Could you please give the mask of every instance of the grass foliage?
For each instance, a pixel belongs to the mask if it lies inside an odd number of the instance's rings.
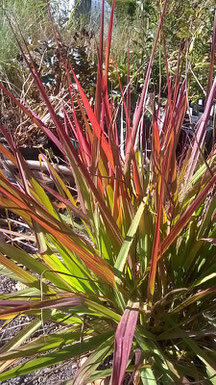
[[[22,68],[19,54],[21,53],[15,41],[14,36],[9,23],[8,20],[14,25],[17,23],[22,26],[22,30],[28,43],[29,44],[38,45],[38,40],[49,40],[50,32],[47,23],[47,9],[45,0],[2,0],[0,3],[0,78],[7,82],[10,86],[14,85],[19,92],[22,87],[23,83],[25,80],[25,74]]]
[[[163,36],[163,22],[167,1],[165,0],[161,14],[141,94],[133,112],[130,106],[130,82],[123,91],[120,82],[121,102],[116,105],[109,88],[108,78],[110,49],[115,1],[113,1],[105,57],[103,61],[103,22],[101,29],[98,57],[97,85],[94,102],[89,100],[70,64],[62,57],[62,70],[67,78],[67,89],[61,99],[63,119],[59,117],[50,101],[30,54],[23,55],[55,128],[54,132],[26,103],[19,102],[1,83],[0,88],[27,117],[56,144],[73,176],[75,187],[71,189],[44,154],[40,158],[55,186],[51,188],[45,183],[39,182],[16,147],[11,132],[1,124],[0,129],[7,141],[7,146],[0,145],[1,152],[10,165],[14,164],[13,181],[0,169],[0,206],[19,216],[31,229],[37,245],[37,253],[30,253],[13,244],[0,242],[0,262],[3,266],[2,273],[12,272],[14,278],[26,285],[23,290],[9,294],[0,294],[0,318],[5,324],[18,315],[31,315],[34,320],[0,349],[0,381],[7,380],[67,360],[87,356],[70,385],[86,384],[90,381],[111,376],[111,385],[123,385],[126,370],[132,384],[167,384],[198,383],[215,384],[216,359],[215,344],[216,287],[215,282],[215,201],[214,191],[216,179],[215,148],[205,157],[204,140],[210,112],[216,92],[216,82],[213,78],[212,63],[210,68],[209,85],[204,112],[195,128],[195,135],[189,147],[176,156],[180,132],[188,105],[187,92],[187,77],[180,82],[181,56],[174,75],[170,75],[165,42],[163,46],[167,79],[167,100],[160,109],[160,95],[156,102],[148,92],[153,62],[159,39]],[[60,329],[50,334],[28,340],[35,331],[48,321],[60,323]],[[104,370],[98,365],[113,353],[113,368]],[[149,108],[152,112],[151,130],[147,132],[144,117]],[[64,213],[57,210],[55,200],[65,207]],[[29,50],[21,36],[20,50]],[[121,110],[121,119],[115,119]],[[213,42],[216,36],[215,22]],[[75,218],[80,217],[81,225]],[[19,362],[25,356],[25,362]]]

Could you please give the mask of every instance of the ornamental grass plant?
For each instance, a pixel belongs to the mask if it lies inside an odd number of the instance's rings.
[[[38,250],[34,254],[16,244],[0,241],[1,274],[11,273],[15,279],[25,285],[24,289],[0,296],[0,317],[4,328],[16,316],[31,315],[31,322],[0,349],[0,382],[61,362],[85,357],[74,378],[68,384],[83,385],[102,378],[112,385],[131,384],[216,384],[216,349],[215,337],[216,309],[215,214],[216,150],[214,146],[207,157],[204,152],[205,138],[210,112],[216,93],[216,81],[213,77],[216,34],[216,21],[214,27],[209,79],[204,112],[195,127],[194,135],[189,147],[176,153],[182,126],[188,106],[187,73],[182,79],[180,54],[175,76],[170,76],[163,31],[167,0],[164,3],[141,94],[138,98],[135,111],[131,111],[129,75],[127,87],[123,90],[120,82],[121,101],[117,106],[113,100],[111,81],[108,77],[111,39],[115,4],[113,0],[104,61],[103,56],[103,11],[101,17],[101,24],[96,91],[94,101],[88,99],[70,63],[62,57],[62,69],[65,73],[67,84],[62,102],[62,120],[50,101],[21,33],[18,44],[55,128],[51,129],[26,103],[18,100],[0,83],[0,88],[13,102],[57,147],[74,180],[74,186],[69,186],[56,166],[42,152],[39,158],[53,182],[54,188],[38,180],[19,151],[7,126],[0,125],[1,132],[7,141],[7,145],[0,144],[4,167],[0,171],[0,206],[17,216],[30,228]],[[160,35],[162,40],[167,77],[167,100],[161,107],[160,94],[156,102],[148,92],[152,66]],[[34,333],[47,322],[57,323],[60,327],[50,334],[34,337]],[[151,128],[148,133],[145,124],[145,113],[152,110]],[[64,206],[64,213],[58,211],[56,202]],[[112,361],[112,365],[104,366],[105,359]],[[12,176],[5,172],[6,166],[10,169]],[[58,43],[58,39],[52,22],[53,32]],[[116,119],[119,111],[122,119]]]

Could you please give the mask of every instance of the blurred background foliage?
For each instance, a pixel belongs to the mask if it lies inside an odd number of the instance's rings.
[[[180,46],[182,51],[182,77],[188,70],[189,78],[189,97],[192,103],[204,95],[208,74],[211,40],[215,7],[215,0],[206,1],[190,0],[177,1],[170,0],[164,22],[163,30],[154,63],[151,91],[157,94],[160,90],[162,95],[166,96],[166,77],[163,38],[165,38],[169,66],[171,73],[175,73]],[[142,85],[152,46],[160,12],[163,2],[158,0],[116,0],[116,17],[113,37],[112,54],[113,67],[111,67],[113,87],[116,89],[118,85],[118,75],[116,71],[116,63],[118,63],[118,70],[122,83],[126,84],[128,68],[128,51],[130,59],[130,75],[135,97],[140,91]],[[11,22],[15,21],[20,26],[25,37],[28,41],[31,51],[39,52],[41,60],[43,60],[41,42],[46,42],[52,39],[50,26],[45,0],[2,0],[0,10],[0,75],[3,80],[19,89],[21,89],[28,73],[20,61],[19,50],[8,22],[7,16]],[[59,28],[62,42],[70,48],[82,47],[82,53],[84,47],[88,55],[89,73],[95,80],[95,68],[91,65],[96,62],[98,34],[99,29],[92,30],[92,24],[89,28],[89,19],[78,10],[86,8],[86,0],[78,0],[74,11],[68,14],[68,22]],[[85,58],[84,62],[85,66],[85,73],[88,66]],[[49,3],[57,3],[53,0]],[[108,0],[107,4],[113,2]]]
[[[25,79],[25,73],[23,73],[23,69],[20,65],[20,58],[19,54],[20,50],[15,39],[11,28],[10,23],[14,26],[14,22],[19,26],[28,42],[34,44],[36,48],[39,39],[47,39],[50,28],[48,23],[46,1],[44,0],[1,0],[0,5],[0,74],[1,80],[7,81],[8,85],[14,86],[18,89],[21,88]]]
[[[175,73],[180,46],[184,54],[184,59],[182,63],[182,76],[189,68],[189,96],[191,101],[195,101],[200,97],[204,97],[205,84],[207,84],[208,70],[209,66],[211,41],[215,8],[215,1],[210,0],[208,1],[186,0],[180,2],[173,0],[168,2],[168,7],[163,27],[169,66],[171,73]],[[142,85],[151,50],[158,21],[159,14],[162,6],[162,2],[157,0],[140,0],[134,2],[135,6],[132,14],[125,14],[124,22],[121,12],[120,19],[118,37],[114,37],[113,53],[122,70],[121,77],[126,79],[126,69],[128,45],[130,52],[131,74],[133,74],[133,80],[137,87],[136,81]],[[166,72],[165,67],[163,42],[161,38],[154,64],[153,72],[154,84],[152,84],[152,90],[158,91],[161,83],[162,90],[162,94],[167,91],[162,87],[166,84]],[[117,3],[123,4],[123,0],[117,0]]]

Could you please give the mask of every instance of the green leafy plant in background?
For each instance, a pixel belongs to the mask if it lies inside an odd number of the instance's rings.
[[[185,60],[182,64],[188,71],[188,92],[190,102],[194,103],[199,98],[205,97],[205,87],[208,77],[208,70],[210,54],[210,38],[214,18],[215,2],[211,0],[207,1],[185,0],[180,2],[174,1],[169,1],[166,16],[163,23],[164,34],[166,37],[166,47],[168,55],[168,60],[170,72],[174,75],[176,71],[179,52],[179,47],[184,45],[186,40],[188,43],[185,55]],[[124,22],[118,23],[118,33],[114,33],[112,55],[118,64],[120,74],[122,74],[122,80],[127,79],[127,72],[124,68],[127,61],[128,49],[130,50],[130,54],[131,74],[133,74],[133,80],[134,94],[139,93],[140,89],[144,82],[146,69],[156,33],[158,16],[161,9],[161,2],[157,1],[142,0],[134,2],[135,9],[132,15],[125,16],[125,12],[123,13],[119,12],[119,21],[124,14]],[[166,91],[166,70],[162,59],[163,53],[162,42],[161,37],[158,51],[156,52],[150,85],[151,90],[158,92],[161,88],[163,95],[167,96]],[[118,3],[123,4],[120,0]],[[118,21],[118,11],[117,16]]]
[[[164,21],[164,32],[166,36],[166,43],[169,59],[169,66],[172,76],[176,72],[179,48],[187,38],[188,44],[184,67],[189,69],[188,78],[189,84],[188,88],[189,98],[192,103],[205,96],[205,85],[207,81],[210,50],[210,42],[209,38],[212,33],[212,27],[214,15],[214,0],[203,1],[191,0],[185,0],[181,2],[169,1],[166,17]],[[137,98],[144,81],[146,69],[156,33],[158,16],[162,7],[159,1],[142,0],[138,1],[132,0],[127,1],[117,0],[116,5],[116,27],[113,32],[112,57],[118,64],[118,70],[121,76],[122,84],[126,86],[127,70],[125,63],[127,62],[128,48],[130,52],[131,82],[133,86],[134,99]],[[23,86],[28,86],[28,71],[26,71],[13,38],[10,27],[8,25],[6,14],[18,21],[22,26],[22,30],[29,43],[29,47],[36,57],[43,60],[43,56],[47,52],[42,42],[52,39],[44,0],[38,2],[22,0],[3,0],[0,7],[1,30],[0,39],[0,75],[3,80],[8,79],[8,87],[13,86],[19,94]],[[58,28],[65,44],[70,48],[74,45],[85,46],[92,62],[96,59],[95,38],[98,30],[92,31],[92,25],[88,25],[89,18],[81,14],[85,7],[85,0],[79,0],[72,11],[68,21],[61,26],[63,21],[60,16]],[[166,96],[166,71],[161,58],[164,51],[159,49],[156,53],[153,68],[150,89],[158,91],[162,84],[162,91]],[[121,95],[118,89],[118,80],[114,85],[117,95]],[[58,8],[56,3],[56,14]],[[50,3],[55,4],[54,0]]]
[[[110,50],[115,2],[113,1],[103,69],[103,12],[98,59],[97,85],[94,104],[90,103],[72,67],[62,57],[62,65],[67,77],[68,87],[62,100],[63,122],[59,118],[47,95],[30,54],[24,55],[26,62],[55,127],[52,131],[28,105],[20,102],[1,83],[0,88],[38,128],[50,138],[61,152],[74,180],[75,195],[58,172],[59,166],[51,164],[44,154],[39,155],[55,185],[54,189],[38,181],[15,145],[12,134],[1,123],[0,128],[9,146],[0,145],[0,149],[5,159],[4,164],[13,170],[13,183],[0,169],[0,203],[2,207],[18,215],[31,229],[38,248],[38,253],[30,253],[12,244],[0,242],[0,262],[3,266],[2,273],[12,272],[14,278],[26,285],[25,289],[9,294],[1,294],[0,318],[6,323],[18,315],[31,315],[34,320],[0,349],[0,381],[7,380],[67,360],[86,356],[86,360],[69,383],[79,385],[101,378],[109,378],[112,385],[123,384],[123,380],[136,384],[215,383],[215,324],[216,304],[214,299],[216,290],[215,279],[215,200],[214,191],[216,179],[215,168],[215,147],[206,159],[202,150],[211,107],[216,93],[216,82],[213,78],[213,60],[210,67],[209,89],[204,112],[195,129],[195,136],[186,154],[175,157],[178,141],[187,106],[187,79],[180,83],[180,60],[174,77],[170,76],[166,48],[164,44],[168,96],[162,111],[149,96],[148,89],[154,57],[162,27],[167,1],[164,2],[141,94],[131,120],[130,99],[130,83],[124,91],[120,83],[122,118],[119,128],[116,122],[116,105],[109,95],[108,80]],[[49,321],[60,323],[60,329],[50,334],[28,340],[39,327]],[[149,142],[145,141],[144,116],[151,104],[152,112],[152,128]],[[113,354],[113,368],[103,370],[100,364]],[[66,211],[62,215],[54,204],[54,200],[64,205]],[[77,224],[76,217],[80,218],[82,224]],[[216,36],[215,22],[213,42]],[[213,45],[212,56],[216,53]],[[19,363],[23,357],[27,361]]]

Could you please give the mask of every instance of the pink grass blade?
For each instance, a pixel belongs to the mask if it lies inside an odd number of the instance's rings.
[[[13,96],[0,82],[0,89],[2,89],[5,94],[24,112],[38,128],[42,130],[55,144],[62,153],[64,154],[64,150],[62,145],[55,135],[52,132],[37,116],[36,114],[29,109],[28,109]]]
[[[197,163],[200,153],[202,147],[205,139],[206,130],[207,126],[213,101],[216,96],[216,76],[213,83],[213,84],[206,102],[204,113],[197,124],[197,128],[196,129],[194,142],[192,148],[189,165],[186,174],[185,181],[185,185],[189,184],[196,167]]]
[[[110,17],[108,32],[106,49],[105,64],[105,76],[104,74],[105,88],[107,89],[108,72],[109,68],[109,63],[110,53],[112,34],[114,18],[115,2],[115,0],[112,0],[112,5]]]
[[[104,0],[102,0],[101,9],[101,19],[100,36],[100,40],[98,53],[98,57],[97,76],[96,91],[95,98],[95,102],[94,111],[97,121],[100,122],[101,111],[102,95],[102,84],[101,84],[103,73],[102,74],[103,58],[103,49],[104,29]]]
[[[142,92],[139,104],[135,113],[132,131],[131,135],[131,139],[128,143],[126,149],[126,156],[124,172],[125,174],[128,172],[130,160],[131,160],[131,148],[133,147],[134,143],[136,137],[139,124],[143,109],[144,104],[145,106],[147,95],[149,82],[153,64],[153,62],[158,41],[163,20],[165,13],[168,0],[165,0],[162,11],[158,28],[154,42],[146,74]]]
[[[130,77],[130,55],[129,44],[129,40],[128,42],[128,47],[127,64],[127,83],[126,100],[126,106],[127,113],[129,117],[129,122],[128,120],[127,124],[128,130],[130,127],[130,123],[131,105],[131,94]]]
[[[206,97],[208,97],[212,86],[214,71],[215,58],[216,48],[216,10],[215,12],[213,28],[212,44],[211,47],[211,56],[209,72],[208,83]]]
[[[125,376],[125,372],[129,357],[132,346],[132,343],[137,323],[139,312],[139,303],[133,303],[128,305],[122,316],[117,328],[115,336],[115,342],[113,362],[112,380],[111,385],[122,385]]]
[[[100,40],[98,54],[97,78],[95,98],[94,111],[97,120],[99,123],[101,119],[102,107],[102,90],[103,68],[103,50],[104,28],[104,0],[102,0],[101,11],[101,21],[100,36]],[[99,156],[99,147],[100,145],[97,136],[93,130],[93,133],[91,145],[91,152],[92,156],[91,165],[91,173],[96,174]]]
[[[10,300],[1,300],[0,302],[0,306],[3,307],[7,307],[14,306],[12,307],[4,310],[0,310],[0,317],[2,320],[2,317],[6,315],[16,313],[14,314],[22,313],[28,311],[42,309],[56,309],[58,308],[71,306],[74,307],[81,306],[84,304],[84,300],[82,298],[75,295],[69,297],[65,297],[57,299],[46,300],[38,301],[28,301],[16,300],[18,301]]]

